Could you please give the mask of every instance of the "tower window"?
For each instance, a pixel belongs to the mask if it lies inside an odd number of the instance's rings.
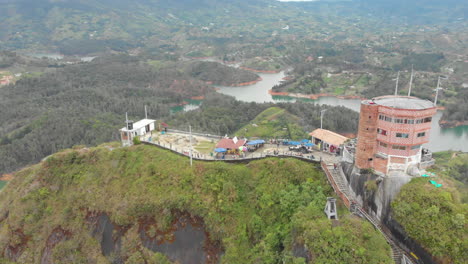
[[[386,136],[387,135],[387,131],[382,129],[378,128],[377,131],[378,134]]]
[[[417,137],[423,137],[427,134],[425,132],[421,132],[417,134]]]
[[[406,150],[406,146],[394,145],[393,144],[392,149],[399,150]]]
[[[396,137],[401,138],[409,138],[409,134],[405,133],[396,133]]]

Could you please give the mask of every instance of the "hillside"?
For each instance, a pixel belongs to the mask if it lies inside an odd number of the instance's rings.
[[[1,125],[0,130],[0,173],[6,173],[21,167],[28,163],[35,162],[59,150],[80,144],[97,144],[119,138],[117,129],[122,126],[126,111],[132,117],[142,117],[144,113],[144,104],[148,106],[149,115],[155,117],[170,116],[170,107],[179,104],[193,96],[201,96],[214,91],[213,87],[207,85],[178,70],[176,65],[166,63],[165,67],[157,69],[135,57],[123,56],[110,56],[103,58],[99,58],[90,63],[65,66],[46,73],[30,77],[25,76],[12,85],[0,87],[0,107],[2,111],[0,118]]]
[[[261,80],[259,76],[253,73],[248,71],[227,66],[216,62],[200,61],[188,63],[185,69],[185,72],[194,78],[217,85],[224,86],[237,86],[255,83],[256,81]]]
[[[436,178],[421,178],[412,179],[411,182],[403,186],[400,192],[392,203],[392,214],[394,218],[403,228],[409,237],[413,239],[429,252],[437,259],[439,263],[451,263],[458,264],[467,263],[468,259],[468,246],[466,242],[468,238],[468,230],[466,224],[466,214],[468,210],[468,204],[460,202],[460,195],[454,187],[450,179]],[[427,181],[434,180],[444,186],[436,189],[432,184]]]
[[[144,114],[144,106],[147,106],[149,117],[165,121],[175,128],[186,130],[190,123],[195,131],[221,135],[234,133],[253,119],[272,104],[260,104],[240,102],[231,97],[216,93],[214,87],[206,83],[208,80],[219,83],[258,79],[255,74],[213,62],[203,62],[148,59],[144,56],[113,55],[99,57],[88,63],[66,64],[62,62],[55,62],[59,67],[49,67],[50,60],[32,60],[39,65],[24,68],[39,71],[21,74],[13,85],[0,86],[0,107],[2,111],[0,118],[0,174],[8,173],[38,161],[55,152],[78,144],[93,145],[118,139],[118,129],[122,127],[126,111],[131,119],[139,120]],[[310,104],[297,103],[280,105],[300,119],[295,119],[306,132],[319,125],[318,114],[322,107]],[[324,122],[327,128],[343,132],[355,132],[358,115],[344,108],[336,107],[330,109],[331,115]],[[171,114],[171,107],[184,104],[191,97],[205,97],[199,110],[183,113]],[[5,53],[8,69],[23,68],[25,58],[11,53]]]
[[[286,3],[273,0],[186,0],[180,1],[158,0],[140,0],[136,1],[120,0],[64,0],[60,1],[46,0],[0,0],[0,23],[3,27],[0,33],[0,49],[54,50],[66,54],[87,54],[109,50],[123,51],[140,47],[157,48],[165,45],[184,49],[184,52],[191,52],[193,48],[205,48],[210,45],[229,44],[242,45],[247,42],[257,42],[258,40],[282,35],[286,38],[310,36],[318,40],[331,35],[337,41],[366,38],[368,33],[385,33],[397,30],[406,31],[417,31],[420,25],[432,26],[436,24],[455,30],[463,29],[466,23],[456,19],[464,16],[465,8],[460,0],[451,1],[451,5],[441,5],[434,1],[424,3],[424,8],[420,8],[420,0],[410,4],[400,1],[396,4],[391,0],[377,1],[321,1],[305,3]],[[219,55],[223,55],[223,47],[215,47]],[[405,8],[395,8],[403,4]],[[348,32],[349,36],[344,36],[343,32]]]
[[[414,179],[403,187],[392,204],[392,213],[394,217],[402,226],[408,236],[419,243],[441,263],[466,263],[468,259],[468,247],[466,243],[468,235],[466,220],[468,209],[468,184],[468,153],[446,151],[434,153],[436,165],[430,168],[430,172],[433,177],[427,178],[422,177]],[[443,185],[436,189],[428,180],[433,180]]]
[[[391,263],[390,250],[383,237],[368,223],[348,214],[344,208],[339,208],[340,220],[332,223],[324,216],[323,209],[326,198],[333,193],[323,174],[315,165],[298,160],[269,158],[242,164],[195,162],[191,169],[188,159],[151,146],[136,146],[128,148],[115,148],[117,144],[106,144],[96,148],[70,149],[53,155],[43,162],[20,171],[0,193],[0,247],[3,258],[20,263],[169,263],[167,259],[181,263],[216,263],[219,258],[221,263],[306,263],[305,259],[319,263],[331,260],[336,263]]]
[[[276,138],[283,139],[288,139],[299,140],[305,138],[309,138],[307,134],[299,124],[299,118],[289,113],[284,109],[277,107],[270,107],[262,112],[254,119],[233,134],[239,137],[245,137],[249,138],[254,137],[268,139]]]
[[[436,160],[436,165],[431,168],[431,171],[435,173],[439,176],[450,181],[452,185],[456,188],[461,196],[461,202],[466,204],[468,201],[468,153],[459,152],[451,151],[446,151],[444,152],[438,152],[433,155]]]

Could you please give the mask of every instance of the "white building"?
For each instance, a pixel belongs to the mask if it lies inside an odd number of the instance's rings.
[[[137,136],[141,137],[144,136],[154,130],[155,130],[155,124],[156,120],[148,119],[143,119],[139,121],[134,123],[132,122],[134,121],[127,121],[127,126],[120,129],[121,140],[123,146],[128,146],[133,144],[133,138]]]

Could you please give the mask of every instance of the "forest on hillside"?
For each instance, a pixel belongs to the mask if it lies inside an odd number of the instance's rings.
[[[205,94],[214,89],[174,68],[166,68],[155,71],[152,67],[130,57],[116,56],[97,60],[88,64],[71,65],[37,77],[23,78],[13,84],[0,89],[0,105],[2,109],[0,135],[0,154],[1,158],[0,171],[5,172],[17,169],[26,164],[40,159],[61,149],[80,144],[94,145],[102,142],[119,139],[117,129],[122,126],[126,111],[132,117],[142,117],[144,113],[144,104],[148,106],[149,115],[156,117],[169,116],[171,106],[182,103],[184,99]]]
[[[79,148],[65,150],[50,157],[44,162],[22,170],[0,194],[0,247],[4,253],[0,258],[0,262],[13,261],[20,263],[137,263],[158,264],[181,263],[217,263],[241,264],[252,263],[276,263],[303,264],[313,262],[321,263],[375,263],[392,264],[390,247],[380,233],[368,222],[348,212],[342,204],[336,203],[340,221],[331,222],[323,212],[326,200],[333,192],[324,174],[315,164],[291,158],[287,159],[271,158],[241,164],[194,161],[194,167],[190,166],[187,158],[156,147],[141,145],[125,148],[115,148],[117,144],[106,144],[102,146],[87,149]]]
[[[189,123],[197,132],[207,132],[221,135],[233,133],[271,105],[240,102],[231,97],[216,93],[211,85],[194,78],[195,64],[186,64],[182,62],[168,62],[155,65],[154,61],[123,55],[117,55],[98,58],[89,63],[82,63],[49,69],[40,75],[21,78],[14,84],[2,87],[0,91],[0,106],[2,110],[0,133],[0,173],[10,172],[37,161],[59,150],[82,144],[90,146],[119,139],[118,129],[123,127],[126,111],[130,118],[137,120],[144,116],[144,106],[147,105],[149,117],[164,121],[176,128],[186,130]],[[338,108],[333,108],[333,113],[326,122],[330,129],[345,132],[352,132],[356,131],[357,114]],[[318,113],[320,106],[283,104],[280,106],[300,117],[304,131],[319,126]],[[194,96],[205,96],[201,109],[185,113],[171,114],[171,107],[179,105]],[[218,69],[225,69],[209,63],[203,70],[205,75],[219,77]],[[236,71],[231,68],[221,73],[236,75]],[[246,71],[240,71],[242,76]]]

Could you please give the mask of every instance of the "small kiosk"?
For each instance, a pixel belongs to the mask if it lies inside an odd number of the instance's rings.
[[[133,145],[133,138],[137,136],[142,137],[148,134],[151,134],[152,131],[155,130],[155,124],[156,120],[148,119],[143,119],[139,121],[134,123],[133,121],[129,120],[126,121],[126,126],[120,129],[121,140],[123,146],[128,146]]]

